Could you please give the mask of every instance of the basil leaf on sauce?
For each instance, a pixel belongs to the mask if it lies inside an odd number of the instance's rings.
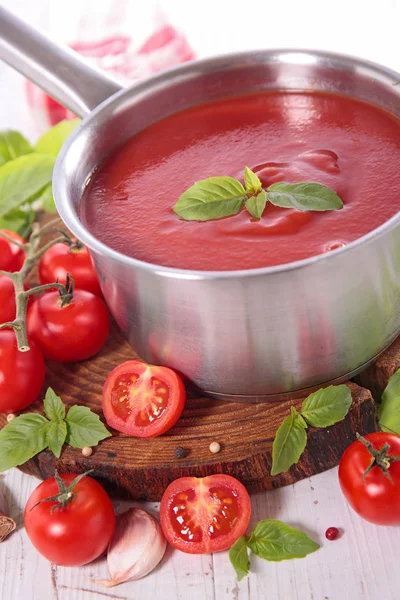
[[[185,192],[180,197],[173,209],[175,213],[183,219],[189,221],[193,220],[202,221],[217,219],[237,214],[239,212],[247,198],[243,185],[237,180],[231,177],[213,177],[197,182]]]
[[[262,558],[269,561],[279,561],[296,558],[302,558],[318,549],[319,545],[308,537],[304,532],[289,526],[282,522],[277,520],[261,520],[255,527],[248,542],[248,546],[253,553]]]
[[[302,417],[292,405],[291,413],[282,423],[278,429],[273,443],[272,454],[272,462],[271,475],[273,476],[286,471],[294,464],[297,463],[306,446],[307,438],[306,430],[307,425]]]
[[[267,193],[263,190],[256,195],[252,196],[246,200],[245,206],[248,212],[256,219],[260,219],[264,211],[267,201]]]
[[[246,188],[246,192],[256,193],[262,191],[262,184],[259,178],[247,165],[244,169],[244,180]]]
[[[303,182],[292,184],[280,182],[267,187],[267,198],[273,204],[280,207],[297,209],[301,211],[316,211],[337,210],[343,208],[343,203],[339,196],[331,189],[321,184],[315,183]]]
[[[302,404],[301,414],[308,424],[314,427],[318,427],[322,428],[330,426],[344,419],[347,414],[352,402],[352,397],[350,389],[347,385],[342,384],[337,386],[332,385],[326,388],[322,388],[316,392],[309,395]]]

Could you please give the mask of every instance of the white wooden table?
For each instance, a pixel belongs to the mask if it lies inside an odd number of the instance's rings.
[[[263,518],[279,519],[302,529],[321,544],[321,549],[304,559],[271,564],[253,557],[250,575],[238,584],[226,552],[202,556],[185,555],[169,548],[160,566],[143,580],[107,590],[92,581],[108,577],[104,558],[82,568],[63,568],[52,565],[39,555],[30,544],[23,527],[23,506],[38,481],[13,469],[0,482],[6,491],[11,513],[18,523],[18,530],[0,546],[0,600],[99,600],[107,598],[143,600],[157,596],[166,600],[347,600],[398,600],[400,584],[400,537],[398,528],[375,527],[359,519],[348,507],[339,489],[336,469],[279,490],[253,496],[252,524]],[[400,71],[400,54],[398,50],[398,30],[400,3],[395,0],[352,0],[338,0],[330,4],[315,0],[269,2],[248,0],[240,6],[232,1],[203,0],[195,15],[192,3],[179,0],[165,0],[160,2],[176,23],[184,28],[196,51],[203,55],[237,49],[261,47],[316,47],[356,54],[381,62]],[[71,0],[67,3],[50,0],[4,0],[3,4],[36,25],[56,33],[73,20],[74,12],[84,2],[99,7],[103,0]],[[25,103],[22,78],[0,63],[0,128],[17,128],[33,138],[36,129]],[[324,532],[328,526],[338,526],[342,531],[341,537],[332,543],[325,539]],[[157,504],[142,505],[146,510],[157,511]],[[116,502],[117,511],[123,507]]]

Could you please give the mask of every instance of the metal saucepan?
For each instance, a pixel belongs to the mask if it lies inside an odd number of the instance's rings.
[[[50,41],[0,8],[0,57],[43,88],[84,120],[62,149],[54,170],[53,189],[58,210],[66,225],[91,250],[105,298],[117,322],[139,355],[147,361],[162,363],[180,371],[203,390],[221,398],[244,400],[273,400],[330,382],[344,380],[360,371],[390,344],[400,332],[400,218],[399,214],[371,233],[339,250],[283,266],[243,271],[209,272],[174,269],[147,263],[120,254],[99,241],[84,227],[79,218],[80,200],[88,178],[103,158],[130,136],[160,118],[199,103],[232,95],[272,89],[329,91],[349,95],[369,102],[400,116],[400,75],[385,68],[359,59],[317,51],[267,50],[236,54],[192,62],[150,78],[125,89],[105,74],[88,67],[77,54]]]

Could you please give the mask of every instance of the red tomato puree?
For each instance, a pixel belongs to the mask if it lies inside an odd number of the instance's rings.
[[[95,173],[84,194],[81,206],[81,220],[97,238],[115,250],[143,261],[177,268],[203,270],[239,270],[278,265],[320,254],[349,243],[382,224],[400,209],[400,119],[376,107],[349,97],[320,93],[296,93],[272,92],[230,98],[194,107],[165,118],[134,135],[108,158]],[[268,203],[261,220],[254,220],[244,208],[238,215],[205,222],[183,221],[172,210],[180,195],[197,181],[212,176],[231,176],[242,179],[245,165],[256,171],[264,186],[281,181],[292,183],[303,181],[318,182],[335,190],[345,203],[342,210],[322,212],[305,212],[275,207]]]

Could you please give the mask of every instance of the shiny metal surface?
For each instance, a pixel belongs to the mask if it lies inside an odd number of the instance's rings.
[[[204,101],[262,90],[312,90],[336,92],[366,100],[400,116],[400,75],[377,65],[350,57],[315,51],[276,50],[236,54],[189,63],[137,84],[106,101],[89,115],[66,143],[57,161],[53,184],[57,207],[68,228],[91,249],[107,304],[132,345],[145,360],[171,366],[185,375],[202,389],[222,398],[249,400],[276,399],[335,380],[342,380],[361,369],[387,346],[400,333],[400,217],[399,213],[378,229],[345,247],[320,256],[279,267],[233,272],[186,271],[149,264],[120,254],[98,241],[79,221],[79,206],[82,192],[93,171],[102,159],[128,137],[159,118]]]

